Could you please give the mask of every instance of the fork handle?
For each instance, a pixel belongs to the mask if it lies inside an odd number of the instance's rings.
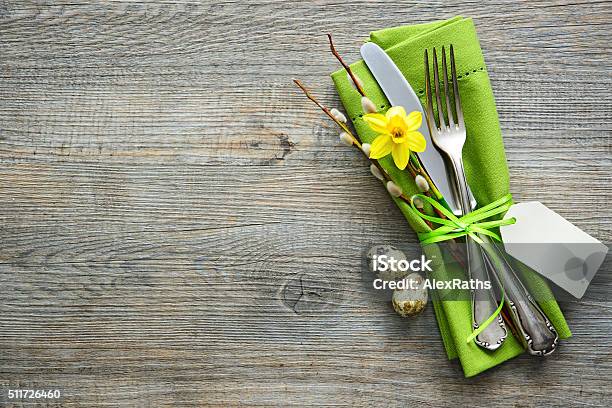
[[[510,261],[505,254],[500,245],[494,242],[484,235],[478,237],[484,241],[483,245],[485,256],[491,264],[496,279],[502,288],[508,300],[510,314],[519,332],[521,341],[530,354],[544,356],[552,353],[556,348],[559,339],[556,331],[545,314],[536,303],[522,283],[513,268]]]
[[[520,334],[520,340],[531,355],[547,355],[555,351],[558,341],[558,334],[546,316],[533,299],[518,277],[510,262],[504,254],[502,249],[486,235],[477,234],[485,245],[471,244],[477,246],[482,252],[490,271],[504,292],[509,304],[510,315]],[[469,199],[467,195],[467,185],[462,158],[450,158],[455,170],[459,175],[455,178],[459,181],[458,186],[463,208],[469,208]],[[473,313],[475,315],[480,303],[477,298]]]
[[[498,304],[492,289],[487,290],[483,289],[476,289],[472,291],[472,321],[473,329],[477,328],[494,313],[498,306]],[[469,278],[485,282],[490,281],[488,265],[485,261],[481,246],[468,236],[466,240],[467,251],[466,252]],[[501,315],[499,315],[497,319],[486,327],[475,339],[476,344],[486,349],[493,350],[499,348],[507,337],[507,331]],[[467,215],[471,210],[471,204],[464,170],[462,157],[450,157],[459,194],[462,213]]]

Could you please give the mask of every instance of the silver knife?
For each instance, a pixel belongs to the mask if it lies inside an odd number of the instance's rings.
[[[425,114],[419,99],[406,79],[394,62],[381,47],[373,43],[369,42],[362,45],[360,52],[366,64],[392,106],[402,106],[407,112],[420,111],[425,119]],[[426,140],[426,150],[417,154],[435,185],[442,195],[453,213],[461,215],[461,205],[458,199],[458,194],[450,176],[450,170],[447,166],[442,156],[431,141],[429,131],[425,120],[423,120],[420,130]],[[470,191],[469,194],[473,208],[476,203]]]

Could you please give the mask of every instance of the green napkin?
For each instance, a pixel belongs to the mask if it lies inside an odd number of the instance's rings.
[[[459,84],[467,132],[467,139],[463,152],[467,179],[476,199],[481,207],[509,193],[509,177],[495,102],[475,28],[471,19],[456,17],[445,21],[386,29],[370,33],[370,40],[384,48],[405,76],[423,103],[425,103],[423,56],[424,49],[440,48],[444,45],[454,44]],[[482,349],[473,342],[467,343],[466,339],[471,332],[471,313],[469,300],[437,300],[434,293],[433,302],[442,338],[449,358],[459,358],[466,377],[470,377],[525,352],[518,340],[511,335],[498,350],[491,352]],[[558,331],[560,338],[568,338],[571,333],[555,299],[544,279],[524,267],[522,273],[524,282]],[[362,140],[371,144],[376,135],[363,120],[359,94],[351,85],[344,69],[332,74],[332,78],[345,108]],[[351,69],[358,75],[369,98],[384,112],[390,105],[362,60],[351,65]],[[407,194],[418,193],[414,181],[407,171],[398,171],[389,155],[380,162]],[[396,203],[415,232],[430,231],[428,227],[405,202],[395,199]],[[465,272],[451,265],[438,262],[431,277],[438,279],[465,278]],[[435,245],[428,245],[423,248],[429,258],[442,259],[440,248]]]

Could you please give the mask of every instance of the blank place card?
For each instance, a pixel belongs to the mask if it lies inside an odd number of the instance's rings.
[[[518,222],[500,228],[506,250],[510,255],[550,280],[577,298],[582,297],[595,274],[602,264],[608,251],[608,247],[580,229],[555,212],[539,202],[526,202],[513,205],[506,214],[505,218],[515,217]]]

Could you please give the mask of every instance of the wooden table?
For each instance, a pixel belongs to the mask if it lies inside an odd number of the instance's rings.
[[[517,200],[540,200],[604,243],[612,239],[611,174],[612,85],[609,41],[611,5],[604,1],[483,2],[463,1],[403,2],[365,1],[226,1],[198,4],[102,3],[41,6],[28,2],[0,2],[0,384],[4,406],[23,406],[5,402],[8,388],[59,388],[65,393],[60,401],[40,402],[46,406],[190,406],[275,405],[490,406],[493,392],[498,406],[611,406],[611,274],[601,271],[583,300],[561,302],[575,336],[546,361],[522,356],[472,379],[464,379],[457,361],[446,360],[431,306],[417,320],[400,319],[387,302],[365,290],[361,278],[363,252],[373,243],[416,244],[416,238],[359,156],[338,143],[336,131],[290,82],[301,77],[328,105],[340,104],[328,74],[338,67],[328,51],[324,33],[333,32],[338,47],[348,61],[358,59],[358,47],[372,29],[462,15],[474,17],[497,100],[512,179],[512,192]]]

